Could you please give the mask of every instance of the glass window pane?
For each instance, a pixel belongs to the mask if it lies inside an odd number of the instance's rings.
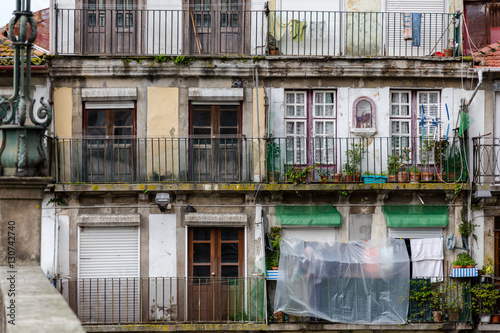
[[[323,93],[315,93],[315,103],[323,103]]]
[[[211,9],[211,0],[204,0],[204,6],[203,10],[206,11],[210,11]]]
[[[228,0],[222,0],[221,3],[221,10],[223,11],[227,11],[229,7],[228,6]]]
[[[430,103],[434,103],[434,104],[438,103],[438,93],[430,93],[429,96]]]
[[[87,135],[92,136],[104,136],[106,135],[105,130],[104,128],[89,128],[87,131]]]
[[[238,112],[236,111],[222,111],[221,109],[220,114],[220,125],[223,126],[237,126],[238,124]]]
[[[419,104],[426,104],[428,101],[427,97],[428,97],[427,93],[420,93],[419,96]]]
[[[297,105],[296,108],[296,114],[297,112],[296,116],[301,117],[305,117],[305,110],[304,106],[300,105]]]
[[[407,122],[402,122],[401,125],[401,133],[404,134],[409,134],[410,132],[409,123]]]
[[[221,262],[224,263],[238,263],[238,243],[222,243],[221,246]]]
[[[115,126],[131,126],[132,124],[132,111],[128,110],[115,110],[114,113],[114,120]]]
[[[196,263],[210,263],[211,249],[210,243],[194,243],[193,246],[193,262]]]
[[[401,115],[404,116],[409,116],[410,112],[409,114],[409,105],[402,105],[401,108]]]
[[[295,111],[295,107],[290,105],[287,105],[286,114],[291,117],[295,116],[294,111]]]
[[[133,10],[133,0],[127,0],[125,1],[126,3],[126,10]]]
[[[221,13],[220,26],[223,27],[227,27],[228,25],[228,14],[224,13],[222,15]]]
[[[296,134],[300,135],[304,135],[305,133],[305,124],[303,122],[299,122],[298,124],[297,122],[297,132]]]
[[[334,134],[334,130],[335,130],[334,126],[334,122],[326,122],[325,125],[325,134]]]
[[[394,103],[398,103],[399,101],[399,94],[397,93],[392,93],[391,102]]]
[[[193,276],[196,277],[210,277],[211,272],[210,271],[210,266],[202,265],[200,266],[194,266],[193,269]]]
[[[91,10],[95,10],[96,8],[96,0],[89,0],[88,9]]]
[[[286,125],[286,134],[294,134],[294,123],[292,122],[287,122]]]
[[[399,106],[397,105],[392,105],[392,108],[391,115],[396,116],[394,115],[399,115]]]
[[[231,27],[237,27],[238,25],[238,14],[231,14]]]
[[[116,16],[116,26],[119,27],[123,27],[123,13],[117,13]]]
[[[221,269],[221,277],[227,278],[228,277],[238,277],[238,266],[234,265],[229,265],[227,266],[222,266]]]
[[[106,112],[104,111],[97,111],[91,110],[93,111],[88,110],[90,111],[87,111],[87,125],[90,127],[101,127],[105,126],[106,122]]]
[[[204,27],[210,27],[211,25],[211,15],[209,14],[204,14],[203,21],[204,19]]]
[[[297,100],[296,103],[299,104],[303,104],[305,99],[304,93],[297,93],[296,98],[297,96]]]
[[[193,114],[193,126],[211,126],[211,111],[194,111]]]
[[[321,122],[316,122],[315,125],[315,134],[324,134],[324,124]]]
[[[401,102],[404,103],[408,103],[409,101],[409,93],[402,93],[401,96]]]
[[[233,128],[229,127],[231,128],[221,128],[220,130],[220,134],[223,135],[237,135],[238,133],[238,128]]]
[[[399,134],[400,132],[399,126],[399,122],[395,121],[392,121],[391,124],[391,133],[395,134]]]
[[[119,136],[132,136],[132,129],[130,128],[115,128],[114,131],[114,135]]]
[[[123,4],[124,0],[116,0],[116,9],[119,10],[123,10]]]
[[[211,229],[209,228],[193,228],[193,240],[210,240],[211,234]]]
[[[202,7],[201,6],[201,0],[194,0],[194,10],[197,11],[201,11]]]
[[[238,9],[238,0],[231,0],[231,10],[233,11],[237,11]]]
[[[316,105],[315,108],[315,115],[316,117],[320,117],[324,115],[323,112],[323,105]]]
[[[230,240],[238,240],[239,233],[239,229],[237,228],[222,228],[221,231],[221,238],[223,241]]]
[[[328,117],[333,117],[334,115],[334,106],[332,105],[326,105],[325,108],[325,116]]]
[[[104,27],[105,26],[106,18],[104,13],[100,13],[99,16],[99,25],[100,27]]]
[[[195,17],[195,23],[196,27],[201,27],[201,14],[196,14]]]
[[[292,93],[287,93],[286,96],[286,102],[287,104],[294,103],[295,101],[295,95]]]
[[[325,93],[325,103],[333,103],[334,101],[333,97],[333,93]]]
[[[126,18],[126,22],[125,23],[126,27],[132,27],[133,25],[133,14],[131,13],[127,13],[125,17]]]

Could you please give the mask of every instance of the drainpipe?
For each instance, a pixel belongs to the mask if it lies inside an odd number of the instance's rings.
[[[259,159],[258,157],[259,165],[259,172],[260,180],[258,181],[262,182],[263,180],[263,176],[261,170],[261,159],[260,132],[259,108],[258,80],[258,67],[256,64],[255,69],[255,73],[256,81],[255,79],[256,97],[256,103],[257,119],[258,139],[257,137],[258,147],[258,153]]]

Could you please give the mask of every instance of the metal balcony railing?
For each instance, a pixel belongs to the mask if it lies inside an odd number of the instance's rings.
[[[473,181],[475,184],[488,185],[492,185],[500,183],[500,139],[496,138],[488,138],[483,137],[479,138],[473,138]]]
[[[56,286],[83,324],[106,324],[184,322],[265,322],[265,312],[264,281],[263,277],[241,278],[168,278],[137,277],[135,278],[96,278],[74,279],[60,279],[56,281]]]
[[[259,139],[240,136],[223,138],[147,138],[125,137],[100,138],[92,137],[73,139],[55,139],[56,180],[60,183],[104,183],[179,182],[214,183],[275,182],[303,183],[310,182],[420,182],[459,182],[466,181],[468,168],[466,149],[462,141],[457,139],[438,139],[400,136],[389,138],[336,138],[327,136],[274,138]]]
[[[295,10],[261,11],[228,10],[209,8],[205,5],[188,10],[144,10],[119,8],[111,9],[55,9],[55,54],[93,55],[117,55],[148,56],[213,55],[251,56],[392,56],[397,57],[458,56],[462,47],[460,34],[461,14],[433,13],[359,12],[331,11],[299,11]],[[169,57],[161,57],[163,62]]]

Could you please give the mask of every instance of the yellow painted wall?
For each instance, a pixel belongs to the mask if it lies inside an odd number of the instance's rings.
[[[55,135],[61,138],[68,138],[72,137],[72,117],[73,109],[72,88],[54,88],[54,113]]]
[[[179,89],[172,87],[147,87],[147,158],[149,162],[147,171],[149,176],[162,181],[168,181],[178,179],[179,173],[179,153],[185,154],[185,149],[179,149],[179,140],[176,140],[179,134],[178,125],[179,111]]]
[[[254,175],[260,175],[264,178],[265,170],[265,145],[262,139],[265,134],[265,95],[263,87],[258,89],[258,102],[257,99],[256,88],[253,88],[253,135],[255,146],[253,157],[255,162],[254,165]],[[259,114],[259,118],[257,122],[257,104],[258,106]],[[260,157],[259,154],[259,140],[260,142]]]
[[[177,137],[179,133],[178,128],[179,89],[175,87],[147,87],[147,137],[170,136],[170,130],[174,129],[173,135]]]

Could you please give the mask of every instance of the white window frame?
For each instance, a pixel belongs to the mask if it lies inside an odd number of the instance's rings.
[[[411,108],[412,96],[412,92],[409,90],[397,90],[391,91],[390,100],[390,119],[391,141],[391,145],[394,145],[394,142],[397,142],[397,145],[391,147],[391,154],[401,155],[401,142],[406,141],[402,138],[406,138],[409,145],[411,144],[412,124],[412,112]],[[399,123],[399,133],[392,133],[393,123]],[[408,103],[401,103],[401,94],[408,94]],[[402,106],[408,106],[408,115],[402,115],[401,112]],[[408,128],[408,133],[401,133],[402,124],[407,124]],[[392,115],[393,106],[397,106],[399,111],[398,115]],[[393,102],[393,94],[399,94],[399,102]]]
[[[334,163],[334,139],[336,136],[336,95],[334,91],[313,90],[313,103],[312,107],[313,123],[312,133],[314,144],[314,163],[322,164],[323,163],[330,164]],[[333,97],[331,103],[327,103],[325,98],[327,93],[331,93]],[[325,111],[327,106],[331,106],[333,109],[331,116],[327,116]],[[323,96],[322,102],[316,102],[316,94],[322,94]],[[321,106],[323,111],[321,115],[317,115],[316,108]],[[327,124],[331,124],[332,133],[326,133]],[[318,126],[322,128],[322,132],[316,131],[318,130]]]
[[[307,134],[307,91],[287,91],[285,94],[285,133],[287,140],[287,162],[294,164],[306,164],[307,158],[306,142]],[[297,95],[301,94],[303,95],[303,103],[297,103]],[[298,107],[303,107],[303,115],[298,115],[297,111]],[[294,102],[288,102],[288,95],[293,95]],[[303,125],[304,133],[298,133],[297,129]],[[293,113],[288,114],[289,107],[293,107]],[[289,132],[289,124],[292,124],[292,132]]]

